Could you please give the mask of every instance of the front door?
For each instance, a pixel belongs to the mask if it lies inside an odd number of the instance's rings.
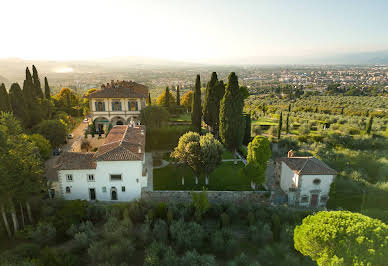
[[[96,193],[94,188],[90,188],[89,191],[90,200],[92,201],[96,200]]]
[[[112,190],[111,193],[111,200],[117,200],[117,194],[116,190]]]
[[[313,207],[317,207],[318,205],[318,194],[312,194],[311,197],[310,206]]]

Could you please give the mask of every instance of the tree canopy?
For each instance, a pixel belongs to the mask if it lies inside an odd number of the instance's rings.
[[[386,259],[388,255],[388,226],[379,220],[368,217],[358,213],[354,213],[346,211],[323,211],[305,218],[300,226],[296,226],[294,233],[295,249],[299,251],[305,256],[309,256],[320,265],[382,265],[386,264]]]
[[[176,100],[172,93],[171,92],[167,87],[163,93],[158,97],[156,103],[157,105],[166,107],[172,106],[176,104]],[[169,102],[168,106],[166,106],[166,92],[168,92],[168,102]]]
[[[148,129],[149,128],[159,128],[165,125],[167,125],[169,117],[169,113],[168,112],[165,108],[158,106],[148,106],[144,108],[143,108],[140,113],[140,118],[141,124],[146,125]]]
[[[201,89],[200,74],[196,76],[195,86],[192,104],[192,115],[191,113],[192,125],[193,127],[196,132],[201,132],[202,113],[201,106]]]
[[[194,95],[193,90],[192,92],[191,90],[187,92],[183,95],[181,103],[185,108],[189,110],[190,108],[191,110],[191,107],[193,99],[193,93]]]
[[[0,86],[0,111],[9,112],[11,111],[11,107],[8,93],[5,87],[4,83],[3,82]]]
[[[51,144],[55,147],[60,146],[58,145],[63,144],[66,138],[67,132],[65,125],[58,120],[44,120],[37,125],[36,130],[36,131],[50,141]]]

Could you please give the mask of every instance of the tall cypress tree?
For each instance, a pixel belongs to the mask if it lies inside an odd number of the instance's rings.
[[[10,88],[9,93],[10,104],[13,112],[14,116],[21,120],[25,124],[26,120],[24,99],[22,91],[18,83],[13,83]]]
[[[41,115],[39,103],[37,99],[36,92],[36,91],[33,84],[31,80],[27,79],[26,79],[23,84],[23,94],[25,109],[26,110],[25,115],[25,119],[22,120],[25,121],[25,127],[30,128],[34,126],[39,123],[41,119]]]
[[[371,116],[368,122],[367,129],[367,134],[369,135],[371,133],[373,122],[373,116]]]
[[[217,92],[218,80],[216,72],[212,72],[211,78],[207,84],[206,89],[203,108],[203,119],[208,126],[210,126],[212,132],[214,133],[218,120],[217,115],[219,115],[219,111],[217,111]]]
[[[201,88],[200,77],[199,73],[196,77],[195,87],[194,92],[192,104],[192,115],[191,113],[192,123],[193,129],[198,132],[201,132],[201,122],[202,118],[201,101]]]
[[[148,97],[148,102],[151,107],[151,96],[149,92]]]
[[[170,103],[170,99],[169,95],[170,96],[169,89],[168,85],[165,90],[165,99],[164,106],[168,108]]]
[[[281,137],[282,123],[282,113],[281,111],[280,115],[278,127],[277,136],[277,137],[279,141]]]
[[[11,111],[11,104],[10,106],[9,96],[5,86],[3,82],[0,86],[0,111],[9,112]]]
[[[289,104],[288,111],[289,112],[291,112],[291,104]]]
[[[238,84],[238,79],[234,72],[230,72],[228,79],[228,85],[226,89],[225,94],[220,104],[220,124],[219,128],[220,134],[221,139],[225,146],[236,153],[239,148],[241,144],[243,139],[245,126],[243,117],[244,95]],[[235,159],[235,165],[237,162]]]
[[[176,97],[176,101],[178,108],[180,105],[180,88],[178,84],[177,89]]]
[[[289,113],[287,114],[286,123],[286,134],[290,133],[289,132]]]
[[[45,78],[45,92],[44,90],[45,94],[45,98],[49,100],[51,99],[51,93],[47,78],[46,76]]]
[[[32,81],[32,76],[28,67],[26,69],[26,80],[33,82]]]
[[[44,97],[41,87],[41,84],[39,79],[38,72],[35,66],[33,64],[32,68],[33,72],[33,77],[32,75],[34,88],[35,89],[35,93],[37,97],[42,98]]]

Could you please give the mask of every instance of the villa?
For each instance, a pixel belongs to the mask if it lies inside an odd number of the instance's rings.
[[[93,92],[86,96],[89,100],[91,114],[92,120],[95,125],[96,131],[101,132],[106,131],[111,126],[132,124],[140,124],[140,119],[139,117],[141,109],[145,108],[146,104],[146,99],[148,95],[148,88],[144,85],[131,81],[113,81],[112,79],[111,83],[103,84],[100,90]]]

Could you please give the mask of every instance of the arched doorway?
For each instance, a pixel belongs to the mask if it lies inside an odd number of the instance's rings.
[[[116,125],[123,125],[123,121],[120,121],[120,120],[116,122]]]
[[[125,125],[125,119],[121,118],[123,117],[117,116],[115,118],[114,116],[111,120],[111,122],[113,126],[118,125]]]
[[[95,119],[94,120],[95,128],[97,133],[103,134],[106,129],[108,128],[109,124],[109,120],[107,118],[103,117],[99,117]]]
[[[112,187],[111,190],[111,200],[117,200],[118,199],[117,194],[117,189],[114,187]]]

